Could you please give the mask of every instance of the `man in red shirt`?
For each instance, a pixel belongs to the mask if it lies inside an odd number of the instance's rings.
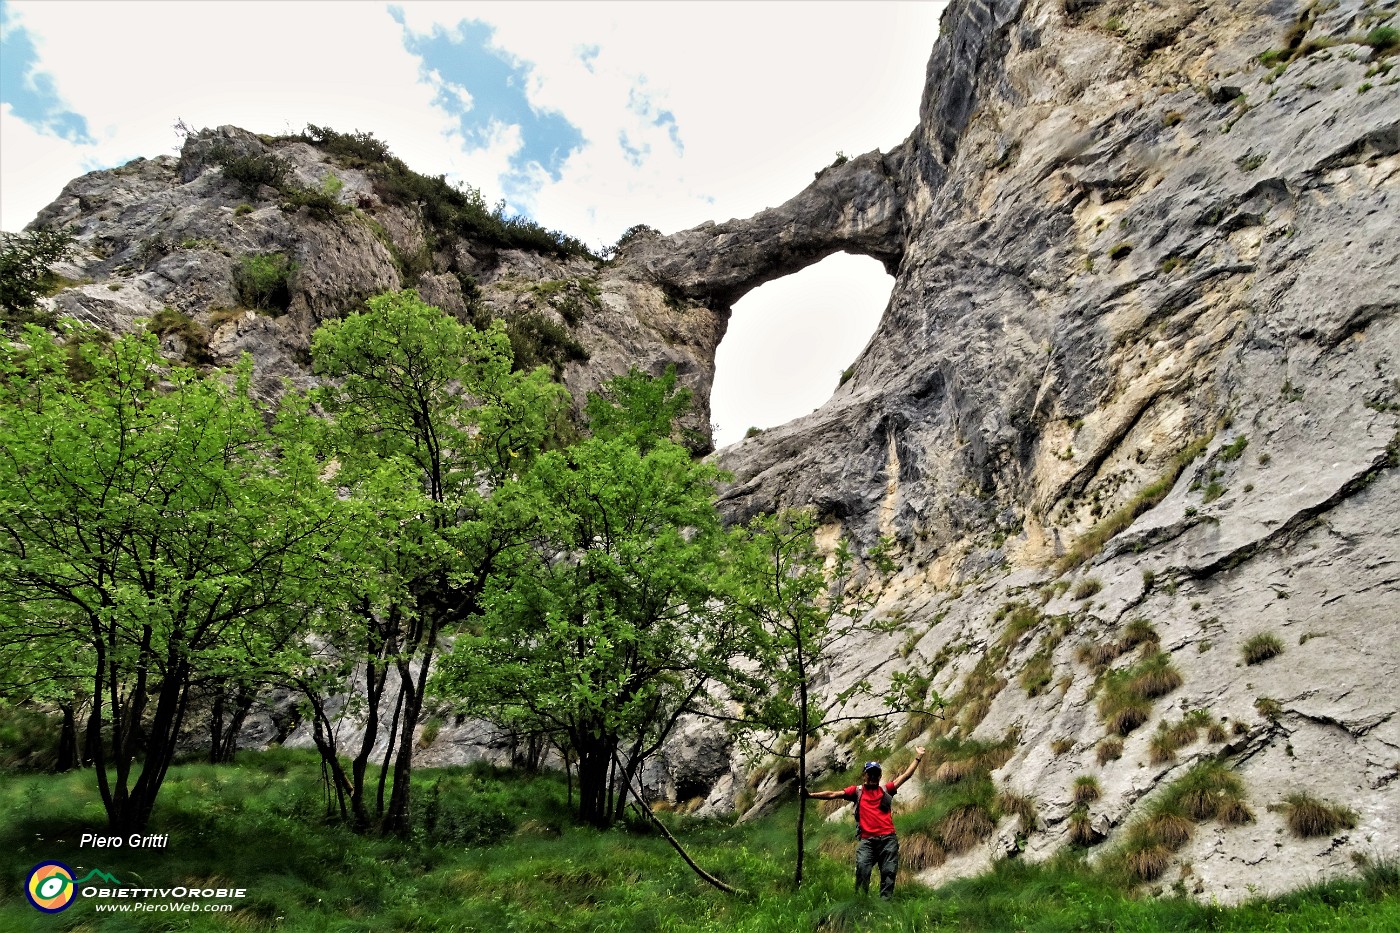
[[[808,792],[805,787],[800,790],[804,796],[814,799],[846,799],[855,802],[858,845],[856,855],[856,888],[859,893],[868,893],[872,869],[877,863],[880,871],[880,896],[888,900],[892,895],[898,863],[898,841],[891,815],[893,795],[913,774],[925,754],[926,748],[920,745],[916,750],[916,757],[898,777],[882,786],[880,782],[882,772],[879,762],[867,762],[863,769],[864,785],[848,787],[842,790]]]

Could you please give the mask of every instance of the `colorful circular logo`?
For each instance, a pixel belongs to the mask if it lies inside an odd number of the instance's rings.
[[[29,874],[26,883],[26,892],[29,902],[38,910],[48,913],[57,913],[69,907],[75,896],[75,888],[72,870],[62,862],[48,861],[35,866]]]

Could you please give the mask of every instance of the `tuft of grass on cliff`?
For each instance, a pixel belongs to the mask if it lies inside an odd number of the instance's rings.
[[[452,931],[808,931],[1164,931],[1168,930],[1303,931],[1400,929],[1400,871],[1393,865],[1370,866],[1357,878],[1324,882],[1284,897],[1228,908],[1200,904],[1163,889],[1125,889],[1071,857],[1036,866],[1015,859],[1002,861],[990,873],[931,890],[902,877],[892,904],[853,896],[849,862],[819,854],[821,840],[846,840],[848,825],[817,823],[809,840],[809,878],[799,891],[790,886],[794,805],[788,804],[766,818],[743,824],[666,815],[674,831],[706,868],[753,893],[734,899],[703,885],[641,821],[601,832],[571,823],[562,779],[481,767],[422,770],[415,835],[407,841],[358,836],[326,819],[314,753],[276,750],[241,754],[235,766],[185,764],[173,768],[151,830],[169,835],[168,849],[98,850],[76,846],[81,831],[102,831],[102,813],[89,773],[0,775],[0,930],[149,931],[295,930],[322,933],[393,930]],[[34,863],[58,859],[82,871],[101,867],[129,885],[239,885],[249,893],[232,913],[96,914],[91,903],[80,901],[62,914],[42,916],[25,903],[21,883]]]

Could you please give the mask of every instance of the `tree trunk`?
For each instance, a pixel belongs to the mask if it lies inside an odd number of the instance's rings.
[[[577,766],[579,795],[578,810],[580,819],[598,828],[607,828],[612,822],[612,812],[608,804],[608,781],[612,756],[606,740],[585,736],[583,741],[577,743],[578,761]]]
[[[623,774],[621,784],[625,791],[619,795],[615,812],[616,818],[621,819],[624,814],[628,798],[627,790],[631,789],[632,782],[640,770],[644,760],[642,753],[642,748],[645,742],[645,734],[638,736],[629,752],[625,765],[619,764],[614,767],[621,767]]]
[[[351,762],[349,795],[354,829],[358,832],[366,832],[371,822],[366,803],[366,775],[368,763],[378,736],[379,728],[379,707],[387,679],[387,665],[380,666],[377,658],[371,654],[365,662],[366,699],[368,711],[360,746]],[[378,811],[382,813],[382,792]]]
[[[219,687],[215,692],[210,715],[210,745],[208,758],[209,764],[218,764],[221,760],[224,727],[223,723],[225,698],[223,689]]]
[[[435,621],[426,634],[418,674],[415,679],[411,666],[412,655],[398,662],[403,700],[403,714],[399,732],[398,750],[394,763],[394,782],[382,824],[384,832],[406,837],[411,827],[411,778],[414,747],[413,733],[422,711],[424,690],[438,627]]]
[[[231,762],[237,749],[237,738],[254,700],[254,695],[241,683],[235,689],[234,695],[230,698],[221,684],[215,695],[210,720],[210,744],[209,763],[222,764]]]
[[[404,689],[401,682],[395,696],[395,705],[387,735],[386,747],[377,782],[376,805],[376,819],[382,821],[385,815],[386,805],[385,795],[388,776],[390,773],[399,733],[399,725],[404,703]]]
[[[115,805],[108,808],[109,824],[114,833],[121,835],[144,832],[148,825],[155,801],[175,755],[177,737],[183,718],[188,692],[189,671],[181,661],[173,660],[167,667],[166,676],[158,688],[156,711],[146,732],[147,746],[139,775],[128,792],[125,786],[119,786]],[[142,704],[133,703],[130,723],[139,723],[139,709]],[[126,762],[129,769],[133,753],[129,746],[126,750]]]
[[[238,749],[238,737],[254,702],[254,697],[251,692],[246,692],[240,687],[240,693],[237,699],[233,715],[226,733],[224,745],[221,756],[220,763],[231,763]]]
[[[349,821],[350,815],[348,800],[350,789],[350,781],[340,763],[333,733],[330,730],[329,720],[319,699],[311,696],[311,691],[306,691],[313,710],[313,739],[322,760],[323,782],[334,791],[336,800],[342,821]]]
[[[623,786],[622,793],[624,801],[630,792],[636,799],[638,808],[661,833],[666,840],[678,853],[690,868],[703,880],[726,893],[738,895],[747,895],[745,891],[734,888],[716,877],[698,865],[691,856],[630,785]]]
[[[63,720],[58,745],[54,771],[60,773],[80,767],[80,759],[78,751],[77,726],[75,704],[70,702],[60,704]]]
[[[805,857],[805,825],[807,798],[800,791],[806,787],[807,775],[807,742],[810,726],[806,660],[802,641],[800,624],[795,624],[795,656],[798,677],[799,721],[797,736],[798,748],[799,809],[796,828],[797,847],[794,878],[794,886],[799,888],[802,883]]]

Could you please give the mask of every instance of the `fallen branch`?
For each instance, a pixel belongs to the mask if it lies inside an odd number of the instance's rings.
[[[685,849],[655,814],[629,780],[624,789],[633,796],[638,808],[660,832],[666,840],[678,853],[685,862],[700,878],[720,890],[732,895],[748,896],[748,892],[733,887],[716,877],[698,865]],[[617,762],[619,769],[623,767]]]

